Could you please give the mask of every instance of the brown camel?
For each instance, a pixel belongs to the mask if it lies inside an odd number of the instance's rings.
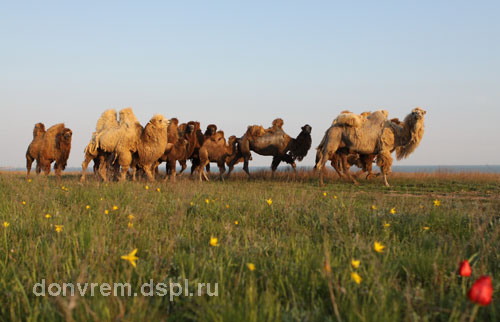
[[[292,138],[283,131],[282,127],[283,123],[281,119],[277,119],[273,121],[273,128],[266,130],[261,126],[256,125],[248,127],[247,131],[243,137],[237,140],[238,151],[228,165],[229,166],[228,177],[239,159],[243,157],[244,163],[243,169],[250,179],[248,166],[248,162],[251,156],[251,150],[261,155],[270,156],[274,156],[271,167],[273,176],[279,164],[283,161],[290,164],[295,171],[296,167],[295,160],[301,161],[307,154],[312,142],[311,135],[311,126],[307,125],[303,126],[301,131],[297,138]]]
[[[41,146],[37,158],[37,164],[39,164],[42,171],[47,175],[50,173],[51,167],[51,163],[55,161],[54,169],[59,183],[61,180],[61,172],[65,169],[71,148],[72,132],[70,129],[65,127],[64,123],[60,123],[49,128],[44,134],[41,142]]]
[[[225,164],[229,158],[231,158],[236,155],[237,151],[236,146],[236,136],[231,136],[228,140],[227,144],[225,139],[223,130],[218,132],[206,139],[199,151],[200,162],[196,170],[199,174],[200,181],[202,181],[203,177],[209,182],[209,179],[205,170],[206,165],[212,162],[218,163],[219,171],[219,177],[222,182],[225,171]]]
[[[177,134],[177,139],[173,136],[168,138],[176,141],[169,141],[166,149],[159,161],[159,163],[166,161],[166,171],[167,175],[164,180],[171,178],[174,183],[176,180],[176,162],[185,163],[189,156],[193,152],[195,144],[197,144],[196,140],[195,124],[181,124],[179,127],[175,124],[169,124],[169,131],[175,131]]]
[[[392,160],[391,151],[396,149],[396,155],[398,160],[406,157],[414,151],[419,144],[423,136],[424,130],[424,116],[427,112],[422,109],[417,107],[408,115],[405,118],[401,125],[387,120],[388,111],[377,111],[362,119],[357,115],[353,113],[347,113],[339,115],[332,125],[326,132],[318,148],[319,156],[319,160],[316,164],[316,168],[320,173],[320,184],[323,185],[323,168],[327,160],[331,159],[333,155],[340,147],[344,146],[353,152],[366,155],[373,154],[377,155],[377,164],[381,169],[384,179],[385,186],[389,186],[387,179],[387,175],[391,173]],[[352,179],[349,172],[347,174]]]
[[[45,127],[43,123],[38,123],[34,125],[33,134],[33,139],[28,148],[26,152],[26,160],[27,174],[27,178],[29,178],[32,164],[38,157],[43,141],[43,137],[45,133]],[[40,165],[37,161],[36,166],[36,174],[38,175],[41,170]]]

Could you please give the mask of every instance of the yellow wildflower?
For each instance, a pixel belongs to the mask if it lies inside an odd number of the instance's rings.
[[[10,224],[11,223],[9,223],[5,221],[4,220],[3,225],[6,229]]]
[[[335,195],[332,197],[335,199],[337,199],[337,196]]]
[[[132,222],[128,222],[128,228],[133,228],[133,223]]]
[[[105,212],[106,215],[109,214],[109,210],[106,209]]]
[[[190,204],[190,206],[193,206],[194,204],[195,203],[191,201]]]
[[[206,204],[209,204],[210,202],[210,200],[209,199],[205,199]]]
[[[156,189],[157,192],[161,192],[161,189],[159,188]]]
[[[384,251],[385,247],[382,243],[375,241],[374,244],[374,250],[379,253],[382,253]]]
[[[233,223],[236,225],[240,224],[239,223],[237,220]]]
[[[249,263],[246,264],[247,268],[251,271],[254,271],[255,270],[255,266],[254,264],[249,262]]]
[[[359,285],[362,281],[362,280],[361,276],[357,273],[356,272],[352,272],[351,274],[351,278],[353,279],[355,283]]]
[[[230,207],[227,203],[225,207],[227,208],[225,209],[227,209],[231,208]]]
[[[145,187],[145,190],[149,190],[149,186],[147,184]]]
[[[118,210],[118,206],[114,205],[113,204],[112,210],[114,211]]]
[[[423,229],[425,231],[430,229],[430,227],[426,226],[424,226]]]
[[[121,260],[122,259],[126,260],[130,262],[135,269],[136,265],[135,261],[139,259],[137,256],[135,256],[138,250],[137,248],[130,253],[126,255],[121,256]]]
[[[32,181],[32,179],[28,179],[28,182],[31,183]]]
[[[26,202],[24,201],[22,201],[22,205],[26,205]]]
[[[383,227],[387,228],[390,227],[390,223],[384,222]]]
[[[48,212],[45,216],[46,219],[50,219],[51,217],[51,216]]]
[[[270,198],[266,200],[267,203],[270,207],[272,204],[272,199]]]
[[[374,205],[372,205],[371,208],[373,210],[377,210],[377,207]]]
[[[360,260],[358,260],[352,259],[351,262],[351,266],[356,269],[358,268],[360,264]]]
[[[327,196],[327,192],[323,192],[323,196],[327,197],[325,196]]]
[[[55,225],[55,231],[59,233],[60,232],[63,230],[63,225]]]
[[[396,214],[396,210],[393,206],[393,208],[391,208],[390,213],[392,214]]]
[[[132,214],[131,213],[128,217],[128,218],[130,221],[134,219],[136,217]]]
[[[215,247],[219,246],[218,242],[218,238],[211,236],[209,244],[214,247]]]
[[[437,207],[441,205],[441,202],[437,199],[436,198],[433,202],[435,207],[436,206]]]
[[[90,205],[86,205],[85,209],[86,208],[88,211],[90,209]]]

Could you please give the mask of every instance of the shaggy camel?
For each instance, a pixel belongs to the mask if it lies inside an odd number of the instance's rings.
[[[243,169],[250,179],[248,166],[248,162],[251,157],[251,150],[261,155],[269,156],[273,156],[271,167],[273,176],[279,164],[283,161],[289,163],[295,171],[296,167],[295,160],[301,161],[306,155],[311,146],[312,141],[311,136],[311,126],[306,124],[301,128],[302,130],[299,135],[295,139],[286,134],[281,127],[283,123],[281,119],[277,119],[273,121],[273,127],[267,130],[262,127],[257,125],[249,126],[244,136],[237,140],[238,151],[229,163],[229,170],[227,176],[229,177],[235,165],[241,157],[244,163]]]
[[[44,134],[40,144],[41,144],[37,158],[36,157],[37,164],[39,164],[42,171],[47,175],[50,173],[51,167],[51,163],[55,161],[54,168],[58,181],[61,181],[61,172],[65,169],[71,148],[72,132],[70,129],[65,127],[64,123],[60,123],[49,128]]]
[[[96,145],[99,153],[107,153],[109,159],[105,162],[101,162],[99,166],[99,173],[103,181],[107,181],[106,171],[109,164],[113,164],[116,162],[121,168],[120,180],[124,180],[131,164],[133,153],[137,152],[137,148],[143,129],[134,114],[131,108],[124,108],[119,113],[119,125],[104,129],[96,139]]]
[[[364,172],[367,172],[366,179],[370,179],[376,176],[372,171],[372,166],[377,154],[357,154],[342,146],[331,156],[331,163],[340,178],[351,178],[356,185],[358,183],[355,178],[347,174],[351,166],[355,165],[362,170],[357,175]],[[316,165],[319,160],[320,151],[322,146],[323,141],[317,149],[316,160],[314,170],[316,170]],[[370,112],[365,112],[354,118],[359,121],[361,118],[365,118],[372,113]],[[389,121],[402,126],[402,122],[397,118],[394,118]],[[334,120],[334,124],[337,123],[341,116]],[[351,113],[350,111],[344,111],[340,114]],[[345,121],[349,122],[349,118]],[[393,149],[391,153],[395,150]]]
[[[190,121],[190,122],[181,124],[179,127],[179,133],[186,133],[189,131],[188,135],[184,134],[184,139],[188,141],[186,147],[186,157],[178,160],[179,164],[181,165],[181,169],[180,174],[182,174],[187,167],[187,161],[189,158],[193,164],[195,158],[199,165],[198,152],[201,145],[199,139],[199,134],[201,133],[203,138],[203,134],[200,129],[200,122]],[[187,130],[187,127],[191,127],[191,129]]]
[[[381,169],[384,179],[385,186],[389,186],[386,175],[390,174],[392,163],[391,151],[395,149],[397,158],[399,160],[408,156],[417,148],[423,136],[424,130],[424,116],[427,112],[422,109],[417,107],[408,115],[405,118],[401,125],[386,119],[388,115],[387,111],[377,111],[358,122],[358,116],[352,113],[344,115],[342,113],[325,133],[318,150],[319,154],[319,160],[315,166],[320,173],[320,184],[324,186],[323,179],[323,168],[327,160],[331,159],[333,154],[343,145],[351,151],[361,154],[375,154],[377,157],[377,164]],[[346,174],[350,177],[350,172]]]
[[[27,178],[29,178],[32,165],[33,161],[37,159],[42,143],[45,132],[45,127],[43,123],[38,123],[34,125],[33,134],[33,139],[28,148],[26,152],[26,160],[27,174]],[[37,161],[36,168],[36,174],[38,175],[40,172],[40,165]]]
[[[206,165],[212,162],[218,163],[219,171],[219,177],[222,182],[223,180],[223,175],[226,171],[225,164],[229,158],[232,158],[236,153],[236,136],[231,136],[228,140],[228,144],[226,142],[223,131],[219,131],[205,140],[202,146],[199,150],[200,162],[196,170],[199,174],[199,180],[202,181],[203,177],[209,182],[209,179],[205,170]]]
[[[141,168],[145,173],[149,181],[155,181],[153,174],[159,160],[166,150],[168,142],[167,129],[169,122],[162,114],[156,114],[151,119],[141,133],[137,146],[137,152],[134,156],[132,167],[133,172],[132,177],[134,181],[137,167]]]
[[[106,130],[110,128],[117,127],[119,124],[117,118],[117,113],[115,109],[108,109],[103,112],[97,122],[96,127],[96,131],[93,133],[90,141],[84,150],[85,158],[82,164],[82,172],[80,180],[83,183],[86,179],[86,173],[89,163],[92,159],[94,162],[94,173],[97,172],[101,163],[106,164],[106,160],[110,158],[108,153],[98,149],[98,140],[100,135]]]

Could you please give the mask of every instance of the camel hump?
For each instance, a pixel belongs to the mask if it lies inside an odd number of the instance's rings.
[[[252,126],[248,126],[246,133],[249,136],[256,137],[264,135],[266,132],[264,128],[260,125],[250,125]]]
[[[46,132],[47,135],[51,135],[50,134],[62,132],[62,131],[65,127],[64,123],[58,123],[60,124],[56,124],[50,127]]]
[[[106,109],[101,115],[96,124],[96,132],[100,132],[107,128],[111,127],[116,126],[118,125],[117,116],[117,111],[114,109]]]
[[[348,111],[345,111],[339,115],[333,122],[332,125],[344,126],[355,127],[361,127],[363,118],[362,116]]]
[[[279,118],[275,118],[277,119],[273,120],[272,125],[273,128],[283,128],[281,127],[285,124],[284,123],[283,119]]]

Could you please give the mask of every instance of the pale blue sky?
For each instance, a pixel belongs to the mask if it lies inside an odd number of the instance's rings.
[[[184,121],[197,120],[204,126],[214,122],[229,135],[242,135],[249,124],[269,125],[276,116],[285,119],[284,129],[294,137],[306,122],[313,127],[313,148],[318,144],[324,132],[339,112],[346,109],[357,112],[387,108],[391,117],[404,117],[413,107],[420,106],[427,110],[426,131],[421,145],[410,158],[395,164],[408,165],[500,164],[500,40],[499,1],[252,1],[160,1],[156,2],[98,1],[5,1],[0,3],[0,166],[24,167],[26,146],[31,142],[33,124],[43,122],[47,126],[64,121],[73,131],[73,147],[68,166],[80,166],[83,153],[100,114],[104,109],[131,106],[144,125],[155,112]],[[269,165],[272,160],[254,157],[253,165]],[[311,150],[302,165],[313,165],[315,151]]]

